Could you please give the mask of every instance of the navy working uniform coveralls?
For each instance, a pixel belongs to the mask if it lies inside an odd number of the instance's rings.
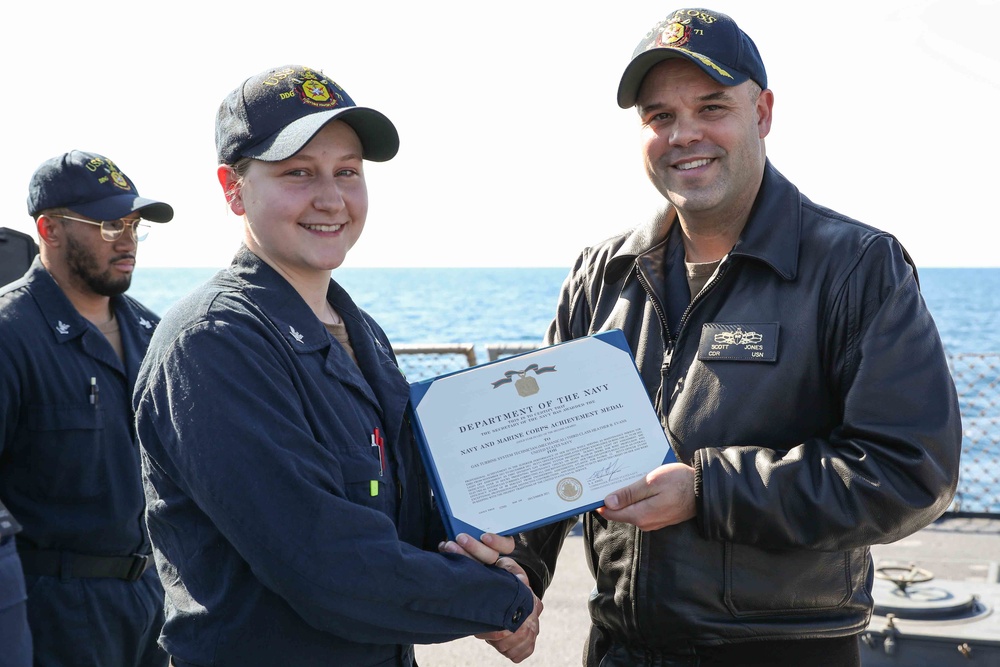
[[[28,616],[33,638],[36,665],[166,665],[166,655],[155,645],[163,617],[163,592],[153,567],[142,572],[146,558],[132,556],[151,552],[144,522],[144,498],[141,484],[139,455],[129,395],[158,317],[127,296],[112,297],[112,306],[119,324],[126,363],[122,363],[103,334],[80,315],[37,258],[23,278],[0,290],[0,497],[24,528],[16,537],[28,591]],[[95,379],[96,395],[92,403],[91,377]]]
[[[412,665],[414,643],[434,643],[501,628],[516,630],[533,608],[531,593],[513,575],[460,556],[429,553],[445,537],[405,415],[409,386],[398,368],[384,331],[332,280],[326,297],[344,320],[358,364],[330,334],[288,282],[244,246],[227,269],[173,307],[154,336],[136,388],[135,403],[154,552],[166,591],[167,617],[162,642],[176,665],[239,666]],[[375,428],[385,435],[388,463],[383,474],[370,440]]]

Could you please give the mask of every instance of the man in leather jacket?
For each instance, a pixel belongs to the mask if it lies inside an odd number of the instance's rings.
[[[860,665],[857,637],[871,618],[873,566],[868,545],[897,541],[935,520],[948,507],[956,488],[962,429],[956,395],[938,332],[921,296],[913,262],[893,236],[810,202],[765,157],[764,140],[770,130],[773,98],[757,48],[729,17],[707,9],[681,9],[670,14],[641,41],[621,80],[617,99],[621,108],[637,107],[647,176],[670,203],[656,220],[584,250],[566,280],[546,342],[555,343],[618,327],[626,332],[643,381],[679,462],[660,466],[637,482],[607,496],[606,506],[584,517],[585,544],[596,584],[589,603],[593,623],[584,659],[586,665],[837,665]],[[518,535],[514,558],[524,566],[538,595],[549,584],[570,520]]]

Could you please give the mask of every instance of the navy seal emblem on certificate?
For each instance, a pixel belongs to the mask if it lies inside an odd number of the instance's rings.
[[[606,495],[643,477],[655,468],[676,458],[640,378],[623,332],[615,329],[410,384],[411,416],[417,440],[447,532],[452,540],[459,532],[512,534],[600,507]]]
[[[567,477],[559,481],[556,485],[556,490],[559,497],[566,501],[573,501],[577,499],[582,495],[583,487],[579,481],[571,477]]]

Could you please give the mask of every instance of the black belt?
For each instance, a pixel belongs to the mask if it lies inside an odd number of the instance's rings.
[[[65,578],[116,578],[133,582],[139,579],[153,561],[152,554],[135,554],[131,556],[96,556],[63,551],[24,549],[19,548],[18,552],[24,574]]]

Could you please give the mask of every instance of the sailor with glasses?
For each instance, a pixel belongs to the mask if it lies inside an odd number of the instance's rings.
[[[133,240],[137,242],[145,240],[149,232],[149,226],[141,223],[141,218],[123,218],[112,220],[91,220],[62,214],[52,213],[52,217],[93,225],[99,227],[101,236],[105,241],[113,242],[119,239],[127,227]]]
[[[0,501],[21,526],[13,540],[24,573],[23,585],[0,584],[0,611],[25,604],[36,665],[113,665],[123,667],[165,667],[168,656],[156,645],[163,621],[163,591],[151,560],[131,397],[138,370],[159,317],[126,294],[135,268],[138,242],[146,237],[149,222],[166,223],[174,216],[171,205],[141,197],[132,182],[113,161],[101,155],[74,150],[41,163],[30,179],[27,204],[40,240],[40,252],[24,276],[0,289]]]

